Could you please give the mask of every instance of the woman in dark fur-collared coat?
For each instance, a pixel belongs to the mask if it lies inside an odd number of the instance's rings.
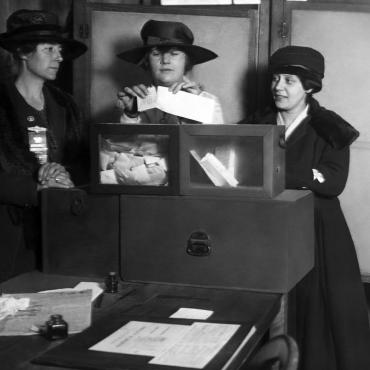
[[[365,295],[361,279],[355,248],[337,197],[343,191],[347,179],[349,164],[349,146],[358,136],[358,132],[350,125],[334,112],[325,109],[312,97],[313,93],[320,91],[324,74],[324,58],[319,52],[311,48],[296,46],[287,46],[276,51],[271,57],[270,68],[272,75],[271,89],[275,106],[261,115],[256,115],[246,122],[251,123],[284,125],[286,129],[286,187],[290,189],[310,189],[315,195],[315,230],[316,234],[315,257],[315,265],[312,271],[297,285],[295,293],[296,323],[296,337],[300,352],[300,370],[370,370],[370,334]]]
[[[0,46],[13,54],[18,70],[16,78],[0,83],[0,223],[1,227],[0,244],[0,281],[20,273],[39,267],[40,250],[40,218],[38,206],[38,195],[40,190],[47,188],[69,188],[74,186],[77,178],[75,174],[81,174],[78,168],[84,155],[82,121],[78,110],[73,100],[68,94],[48,82],[55,79],[61,63],[65,58],[74,58],[80,55],[86,50],[86,46],[77,41],[64,38],[61,28],[58,24],[56,15],[39,10],[18,10],[7,19],[7,32],[0,34]]]

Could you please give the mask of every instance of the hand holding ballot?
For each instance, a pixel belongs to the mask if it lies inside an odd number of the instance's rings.
[[[122,109],[127,116],[132,118],[139,117],[140,113],[150,109],[158,109],[169,114],[191,120],[204,123],[213,123],[217,100],[210,98],[205,92],[203,95],[199,84],[184,77],[184,81],[178,82],[169,87],[157,86],[152,86],[148,87],[142,84],[129,87],[125,87],[122,91],[118,93],[118,101],[117,106]]]

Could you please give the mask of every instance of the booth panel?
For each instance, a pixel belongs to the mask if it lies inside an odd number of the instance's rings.
[[[252,290],[284,293],[289,291],[313,266],[314,259],[313,232],[313,195],[307,191],[291,191],[287,190],[277,199],[220,198],[188,196],[173,197],[167,196],[121,196],[121,275],[123,280],[135,281],[248,289]]]
[[[47,189],[42,192],[42,226],[43,272],[55,274],[81,276],[90,276],[103,277],[107,275],[109,271],[118,271],[119,235],[119,196],[90,194],[81,189]]]

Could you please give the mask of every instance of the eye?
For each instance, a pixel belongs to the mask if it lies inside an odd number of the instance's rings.
[[[160,55],[160,54],[159,50],[155,49],[154,49],[150,51],[150,55],[156,57]]]
[[[279,77],[277,75],[273,75],[272,78],[272,82],[278,82],[279,81]]]

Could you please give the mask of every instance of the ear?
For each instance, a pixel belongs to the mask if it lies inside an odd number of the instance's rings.
[[[16,54],[17,54],[20,60],[25,60],[29,59],[26,57],[28,56],[23,53],[22,52],[20,48],[17,48],[16,50]]]

